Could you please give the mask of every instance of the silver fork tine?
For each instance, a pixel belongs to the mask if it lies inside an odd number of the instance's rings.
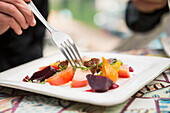
[[[81,65],[76,55],[75,54],[75,53],[69,45],[65,42],[65,43],[71,52],[74,56],[74,57],[80,66],[81,66]],[[69,41],[68,38],[67,41]],[[74,48],[73,47],[73,49],[74,49]],[[76,67],[77,67],[77,66],[76,65]]]
[[[60,50],[69,62],[75,71],[75,68],[69,58],[65,52],[63,48],[59,47]],[[62,43],[61,46],[65,48]]]
[[[83,61],[76,46],[75,46],[74,42],[71,43],[70,41],[67,39],[71,46],[74,48],[75,51],[77,54],[82,64],[84,64]],[[78,60],[76,59],[79,62]],[[80,63],[79,63],[80,64]],[[81,66],[81,65],[80,66]]]
[[[68,48],[71,48],[67,45],[67,43],[64,41],[65,45],[66,45],[65,47],[63,46],[67,52],[71,59],[71,58],[77,68],[77,66],[76,62],[74,60],[71,54],[70,54],[70,52],[69,52]],[[66,46],[68,46],[66,47]],[[68,48],[67,48],[68,47]]]

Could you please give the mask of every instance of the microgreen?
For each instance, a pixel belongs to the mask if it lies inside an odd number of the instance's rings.
[[[66,69],[68,67],[66,66],[62,67],[59,63],[58,67],[59,67],[58,71],[62,71]]]
[[[26,81],[32,83],[32,81],[25,78],[23,79]]]
[[[100,62],[98,65],[98,67],[102,67],[103,63],[104,62]]]
[[[119,60],[115,59],[116,60],[112,63],[110,64],[113,65]]]
[[[46,80],[45,80],[41,82],[35,82],[41,84],[45,84],[46,82]],[[27,82],[34,83],[34,82],[25,78],[23,79],[27,81]]]
[[[40,84],[45,84],[47,80],[45,79],[44,81],[40,82]]]
[[[79,66],[75,68],[80,68],[80,69],[88,71],[89,70],[92,68],[96,67],[96,64],[93,65],[92,65],[89,67]]]

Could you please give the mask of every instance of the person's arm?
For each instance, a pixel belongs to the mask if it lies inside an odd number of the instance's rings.
[[[169,11],[168,5],[167,2],[162,2],[160,1],[166,1],[166,0],[131,0],[133,1],[129,1],[128,4],[126,11],[126,22],[128,27],[132,30],[138,32],[144,32],[148,31],[152,29],[160,22],[161,18],[165,13]],[[152,3],[153,1],[155,1],[153,2],[159,1],[162,3],[162,4],[158,3]],[[151,2],[146,3],[144,2],[149,1]]]
[[[33,14],[26,3],[26,2],[30,2],[30,0],[0,0],[0,35],[1,35],[6,32],[9,28],[11,28],[17,33],[15,34],[21,35],[22,33],[22,28],[25,29],[27,29],[29,25],[32,26],[34,26],[36,23],[35,19]]]

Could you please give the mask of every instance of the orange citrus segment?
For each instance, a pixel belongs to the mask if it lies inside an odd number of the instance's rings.
[[[108,77],[110,79],[115,83],[118,79],[118,73],[116,69],[114,68],[115,67],[107,63],[107,61],[103,56],[102,58],[103,62],[102,69],[102,74],[100,75]]]
[[[112,65],[114,69],[118,72],[120,68],[121,64],[121,61],[119,60],[113,65]]]

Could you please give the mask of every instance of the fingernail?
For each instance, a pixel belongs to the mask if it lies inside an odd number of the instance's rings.
[[[25,27],[22,29],[27,29],[29,25],[27,24],[23,26]]]
[[[22,34],[22,30],[19,30],[18,33],[18,35],[21,35]]]
[[[33,26],[37,25],[36,24],[36,20],[34,18],[32,25]]]

